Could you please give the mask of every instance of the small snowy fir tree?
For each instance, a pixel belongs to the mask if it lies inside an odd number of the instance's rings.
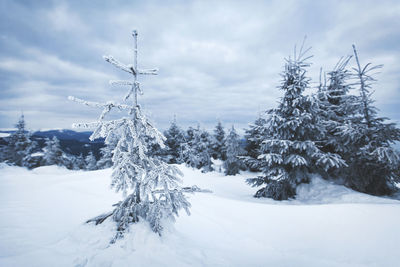
[[[189,127],[186,138],[187,142],[184,148],[184,160],[187,165],[193,168],[202,169],[202,172],[209,172],[213,170],[212,166],[210,146],[211,146],[210,136],[208,132],[200,129],[200,125],[196,128]]]
[[[86,164],[85,159],[81,153],[79,156],[76,156],[72,158],[72,169],[75,170],[81,170],[86,169]]]
[[[146,141],[153,140],[163,149],[165,137],[148,121],[137,102],[137,92],[141,92],[137,78],[137,74],[156,74],[156,70],[143,71],[137,68],[137,32],[133,31],[134,42],[134,65],[124,65],[111,56],[104,56],[106,61],[134,76],[134,81],[112,81],[111,84],[127,85],[131,87],[124,100],[134,97],[132,104],[123,104],[108,102],[103,104],[90,102],[70,97],[70,99],[87,105],[104,109],[98,121],[94,123],[75,125],[82,127],[96,126],[96,128],[90,138],[92,140],[99,138],[105,138],[105,143],[109,144],[114,137],[118,135],[118,141],[113,153],[112,187],[117,191],[122,191],[125,197],[112,212],[97,217],[87,222],[101,223],[111,216],[117,225],[117,233],[112,242],[123,235],[128,230],[130,225],[141,220],[147,221],[154,232],[161,234],[164,220],[173,221],[178,214],[179,210],[183,208],[188,214],[190,205],[183,193],[182,189],[179,184],[181,173],[175,166],[169,165],[157,158],[149,157],[148,150],[151,145]],[[114,108],[121,110],[127,110],[129,116],[114,120],[106,121],[104,119],[108,112]]]
[[[86,170],[92,171],[90,170],[96,170],[97,168],[97,162],[95,156],[94,156],[92,151],[90,151],[86,157],[85,160],[86,166]]]
[[[113,151],[115,147],[115,145],[106,145],[100,149],[100,152],[101,156],[99,160],[98,162],[97,160],[97,169],[103,169],[112,167],[112,161]]]
[[[345,177],[345,184],[354,189],[363,192],[376,195],[385,195],[390,194],[398,190],[395,184],[400,179],[398,169],[400,165],[400,158],[398,153],[392,146],[396,141],[400,141],[400,130],[396,127],[394,123],[384,123],[386,118],[377,117],[377,109],[373,104],[373,100],[371,97],[371,93],[372,84],[376,81],[374,77],[374,72],[381,68],[382,65],[373,66],[369,63],[362,67],[359,60],[355,46],[353,44],[353,49],[357,65],[354,69],[355,75],[358,80],[360,93],[359,100],[355,105],[358,109],[359,119],[350,121],[340,127],[340,136],[344,141],[344,145],[347,149],[346,160],[349,166],[348,172]]]
[[[260,114],[253,124],[249,124],[249,129],[245,129],[245,133],[246,147],[245,145],[246,156],[243,157],[245,163],[248,169],[252,171],[260,171],[262,167],[262,161],[257,158],[260,154],[262,141],[265,139],[265,133],[264,135],[266,120]]]
[[[46,138],[44,150],[44,155],[43,159],[45,165],[56,165],[61,166],[65,165],[65,158],[64,153],[61,148],[60,145],[58,138],[54,135],[52,139]]]
[[[214,130],[214,133],[212,143],[212,157],[215,159],[225,160],[226,158],[225,136],[225,132],[222,125],[220,121],[219,121]]]
[[[344,161],[336,154],[332,153],[325,153],[320,150],[316,143],[324,133],[324,127],[319,123],[317,114],[318,110],[317,102],[312,97],[308,97],[303,95],[304,90],[309,87],[309,78],[306,77],[306,69],[310,64],[306,61],[311,57],[304,57],[309,48],[305,52],[301,47],[299,55],[294,54],[294,58],[290,58],[286,60],[285,69],[282,75],[283,79],[280,89],[284,91],[284,95],[277,109],[272,109],[267,112],[269,116],[265,126],[266,139],[262,143],[261,150],[261,154],[258,158],[262,160],[264,165],[262,170],[265,175],[246,180],[253,186],[266,185],[257,191],[254,197],[270,197],[276,200],[282,200],[294,197],[296,193],[296,188],[299,184],[310,182],[311,174],[318,172],[318,169],[328,170],[331,168],[338,168],[344,165]]]
[[[185,141],[184,133],[179,127],[176,122],[176,118],[171,124],[169,129],[163,133],[166,138],[165,143],[166,147],[163,154],[165,155],[166,159],[167,162],[173,164],[179,164],[183,162],[182,156],[183,148],[183,144]]]
[[[9,137],[9,143],[7,149],[7,161],[12,164],[16,165],[30,168],[32,164],[32,160],[31,155],[37,143],[31,141],[29,132],[27,132],[25,128],[25,124],[24,115],[21,115],[20,119],[16,125],[17,130]]]
[[[226,152],[226,160],[224,161],[225,175],[234,175],[238,174],[243,165],[242,160],[238,157],[244,154],[240,145],[240,139],[234,128],[234,126],[233,125],[227,137],[225,142]]]

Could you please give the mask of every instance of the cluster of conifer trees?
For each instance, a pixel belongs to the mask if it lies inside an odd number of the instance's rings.
[[[92,152],[91,152],[85,157],[81,154],[77,156],[67,153],[61,149],[60,143],[57,137],[53,135],[53,138],[46,138],[45,143],[43,148],[40,148],[37,142],[32,139],[32,135],[26,128],[25,118],[22,114],[16,125],[16,131],[5,138],[5,145],[0,147],[0,161],[5,162],[10,165],[14,165],[24,167],[31,169],[36,167],[54,165],[63,166],[69,169],[76,170],[94,170],[103,167],[103,160],[98,162]]]
[[[358,191],[376,195],[387,195],[398,191],[396,184],[400,181],[400,155],[392,146],[395,142],[400,140],[400,130],[392,123],[385,122],[386,118],[379,117],[371,97],[374,72],[382,66],[361,65],[354,45],[353,48],[356,68],[348,69],[351,56],[340,59],[334,69],[328,72],[325,82],[321,82],[316,93],[311,95],[305,95],[304,91],[310,88],[310,79],[307,75],[307,69],[310,65],[306,52],[301,50],[296,57],[286,59],[280,87],[284,94],[277,107],[266,111],[265,116],[258,118],[245,134],[249,141],[247,145],[251,150],[246,160],[251,169],[261,171],[263,175],[247,180],[254,187],[263,187],[256,192],[255,197],[269,197],[279,200],[287,199],[295,196],[297,186],[302,183],[308,183],[313,175],[319,174],[324,178],[336,181]]]

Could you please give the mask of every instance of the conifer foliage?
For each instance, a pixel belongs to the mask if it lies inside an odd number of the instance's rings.
[[[373,66],[369,63],[362,67],[355,47],[353,44],[353,49],[356,61],[357,67],[353,69],[355,75],[358,81],[358,85],[360,93],[356,106],[358,109],[357,116],[353,121],[349,121],[341,126],[340,136],[344,141],[344,145],[348,148],[345,157],[349,165],[345,178],[346,185],[359,191],[377,195],[391,194],[397,190],[395,183],[400,180],[398,169],[400,165],[400,158],[398,153],[392,146],[395,141],[400,141],[400,130],[396,128],[394,123],[383,123],[387,118],[377,117],[377,108],[373,105],[372,92],[371,93],[372,84],[376,81],[374,77],[374,72],[382,67],[382,65]]]
[[[212,157],[215,159],[225,160],[226,158],[225,136],[225,132],[222,125],[220,121],[219,121],[214,130],[214,133],[212,145]]]
[[[94,123],[75,125],[83,127],[95,126],[96,127],[90,139],[105,138],[105,143],[109,144],[118,136],[118,141],[113,152],[113,159],[112,186],[117,191],[122,191],[126,197],[116,207],[113,211],[88,221],[90,222],[101,223],[111,216],[117,225],[117,233],[113,242],[127,231],[130,225],[141,220],[147,221],[154,232],[161,234],[164,220],[174,220],[179,210],[183,208],[188,214],[190,205],[179,186],[181,173],[175,166],[169,165],[157,158],[149,156],[149,149],[152,144],[147,141],[152,140],[163,149],[165,138],[148,120],[137,103],[137,92],[141,92],[137,78],[137,74],[156,74],[156,70],[141,70],[137,68],[137,32],[133,30],[133,36],[135,40],[135,58],[134,65],[124,65],[111,56],[104,57],[106,61],[134,76],[134,81],[111,81],[112,84],[127,85],[132,86],[124,100],[134,97],[133,104],[123,104],[108,102],[103,104],[90,102],[70,97],[70,99],[87,105],[104,109],[98,121]],[[113,108],[128,111],[128,116],[120,119],[104,121],[106,114]]]
[[[171,124],[169,129],[163,133],[166,138],[165,144],[166,146],[165,150],[166,160],[167,162],[173,164],[179,164],[183,162],[183,145],[185,138],[184,133],[179,127],[177,124],[175,118],[174,120]]]
[[[234,127],[232,126],[226,139],[225,145],[227,150],[226,151],[226,159],[224,162],[225,174],[228,175],[234,175],[238,174],[243,165],[243,164],[239,156],[243,155],[243,153],[242,149],[240,145],[240,141],[239,136],[236,132]]]
[[[15,165],[20,166],[31,168],[33,163],[32,160],[31,155],[36,145],[36,142],[31,141],[29,132],[25,128],[25,122],[24,115],[21,115],[16,126],[17,130],[11,135],[9,139],[9,143],[6,150],[6,160],[10,163]]]
[[[280,89],[284,91],[284,95],[276,109],[271,109],[267,111],[268,117],[262,131],[266,136],[261,145],[261,154],[258,158],[263,162],[262,170],[264,175],[256,178],[251,178],[246,181],[253,186],[266,185],[257,191],[255,197],[270,197],[277,200],[287,199],[295,196],[297,184],[309,182],[312,173],[317,172],[317,167],[326,170],[333,168],[337,168],[345,165],[344,161],[336,153],[325,153],[317,146],[316,141],[319,140],[324,133],[324,129],[317,117],[318,109],[317,101],[312,98],[303,95],[304,90],[309,87],[309,79],[306,75],[306,68],[310,65],[307,61],[310,57],[305,56],[309,49],[304,51],[301,47],[299,55],[294,54],[294,58],[287,58],[284,71],[282,74],[283,79]]]
[[[246,154],[243,158],[246,165],[251,171],[260,171],[262,166],[262,162],[259,158],[261,151],[261,145],[265,137],[265,132],[264,134],[266,121],[260,114],[253,124],[249,124],[249,129],[245,129],[245,136],[246,144],[245,148]]]
[[[43,150],[44,150],[44,164],[47,165],[60,165],[58,166],[64,165],[65,157],[64,153],[61,149],[60,144],[58,139],[55,135],[52,139],[46,138],[46,139],[45,143],[46,145]]]

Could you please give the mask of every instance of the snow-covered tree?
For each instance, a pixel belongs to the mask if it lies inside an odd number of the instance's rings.
[[[113,153],[113,168],[111,185],[117,191],[122,191],[125,197],[112,212],[100,216],[88,221],[93,221],[97,224],[111,216],[117,225],[117,233],[115,239],[122,236],[132,223],[142,220],[147,221],[154,232],[161,234],[164,220],[174,220],[180,209],[184,208],[188,214],[190,205],[186,198],[179,184],[182,173],[174,166],[168,164],[155,157],[149,157],[148,152],[150,145],[147,141],[152,140],[163,149],[165,137],[153,126],[145,116],[137,102],[137,92],[141,92],[137,78],[137,74],[156,74],[156,70],[143,71],[137,68],[137,32],[133,30],[133,36],[135,40],[134,59],[134,65],[124,65],[111,56],[104,56],[106,61],[134,76],[134,81],[112,81],[111,84],[127,85],[131,87],[124,100],[134,97],[132,104],[121,104],[113,102],[108,102],[103,104],[90,102],[70,97],[70,99],[91,106],[104,109],[98,121],[94,123],[75,125],[83,127],[95,126],[95,130],[89,139],[105,138],[105,143],[109,144],[114,137],[118,135],[118,141]],[[103,118],[114,108],[128,111],[128,116],[119,119],[107,121]]]
[[[46,138],[44,150],[44,154],[43,158],[45,166],[46,165],[54,165],[65,166],[65,157],[64,153],[61,148],[58,138],[54,135],[52,139]]]
[[[213,170],[212,166],[211,155],[210,146],[211,148],[210,134],[205,130],[201,130],[199,125],[197,128],[188,127],[186,138],[187,142],[184,147],[184,160],[187,165],[194,168],[202,169],[202,172],[208,172]]]
[[[351,56],[347,57],[341,58],[332,71],[328,72],[328,82],[322,83],[320,76],[320,85],[317,94],[317,98],[319,102],[319,115],[322,123],[325,128],[325,133],[320,141],[321,143],[321,150],[328,153],[338,153],[346,162],[349,157],[349,148],[341,134],[341,129],[345,124],[357,122],[360,118],[358,110],[359,106],[357,103],[359,98],[353,94],[349,94],[352,83],[349,82],[352,76],[350,72],[346,68]],[[332,177],[344,177],[347,167],[332,169],[329,173],[325,173],[324,176],[328,175]]]
[[[243,158],[246,165],[251,171],[260,171],[262,166],[262,161],[258,158],[261,152],[261,144],[265,137],[265,132],[264,134],[266,121],[260,114],[253,124],[249,124],[249,129],[245,129],[245,136],[246,144],[245,148],[246,154]]]
[[[214,130],[214,133],[212,143],[212,156],[214,159],[218,159],[225,160],[226,158],[225,136],[225,132],[223,127],[220,121],[219,121]]]
[[[90,151],[86,157],[85,160],[86,166],[86,170],[96,170],[97,168],[97,164],[96,157],[94,156],[92,151]]]
[[[175,118],[174,120],[171,124],[168,130],[164,132],[164,136],[166,137],[165,143],[166,147],[164,150],[164,154],[168,163],[175,164],[179,164],[183,162],[182,154],[183,152],[183,145],[185,141],[185,138],[184,133],[179,127],[177,124]]]
[[[226,159],[224,162],[225,174],[228,175],[235,175],[239,172],[243,165],[243,163],[239,156],[243,155],[243,150],[240,145],[240,139],[234,128],[234,126],[232,126],[231,130],[230,130],[225,142],[226,152]]]
[[[37,143],[31,141],[29,132],[25,128],[25,124],[24,115],[21,115],[20,119],[16,125],[17,130],[9,136],[9,142],[6,151],[7,153],[6,158],[9,163],[17,165],[17,166],[32,167],[32,160],[31,155]]]
[[[357,102],[353,103],[358,109],[358,116],[341,126],[339,134],[343,141],[343,145],[346,149],[345,158],[349,166],[345,179],[346,185],[356,190],[376,195],[381,195],[390,194],[399,189],[394,184],[400,180],[398,169],[400,165],[400,158],[398,153],[392,146],[396,141],[400,141],[400,131],[394,123],[383,123],[387,118],[377,117],[377,108],[373,105],[372,92],[371,93],[372,84],[376,81],[374,77],[374,72],[382,67],[382,65],[373,66],[369,63],[362,67],[359,60],[355,46],[353,46],[357,67],[353,69],[358,80],[360,95]]]
[[[97,168],[99,169],[103,169],[112,167],[112,154],[113,148],[109,145],[103,146],[100,150],[101,157],[100,158],[97,162]]]
[[[81,170],[86,169],[86,164],[85,159],[81,153],[79,156],[72,157],[72,169],[75,170]]]
[[[301,48],[299,54],[286,60],[285,68],[282,75],[283,79],[280,89],[284,91],[284,95],[276,109],[271,109],[267,111],[268,117],[263,132],[266,132],[266,136],[261,145],[261,154],[258,158],[263,161],[263,165],[262,170],[264,175],[256,178],[248,179],[248,183],[254,186],[266,185],[257,191],[254,197],[270,197],[277,200],[287,199],[295,196],[296,192],[296,188],[300,183],[309,182],[311,175],[321,169],[327,170],[340,167],[346,163],[336,154],[332,153],[325,153],[319,149],[316,143],[324,133],[324,129],[318,120],[318,105],[314,98],[303,95],[304,90],[309,87],[309,79],[306,75],[306,68],[310,65],[307,61],[310,57],[304,56],[309,49],[305,51]]]

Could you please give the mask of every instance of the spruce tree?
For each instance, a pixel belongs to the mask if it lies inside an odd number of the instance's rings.
[[[311,57],[305,57],[305,54],[309,49],[303,52],[300,48],[300,53],[292,58],[289,57],[286,61],[285,68],[282,74],[283,79],[280,89],[284,91],[284,95],[279,104],[278,108],[268,110],[268,117],[263,132],[267,133],[261,147],[261,154],[258,158],[263,161],[263,176],[246,180],[253,186],[265,186],[256,192],[255,197],[270,197],[277,200],[282,200],[294,197],[296,193],[296,188],[299,184],[309,182],[312,174],[318,172],[318,169],[328,170],[331,168],[338,168],[344,165],[344,161],[336,154],[332,153],[325,153],[321,151],[316,142],[321,139],[321,137],[324,133],[324,129],[318,119],[318,105],[314,98],[303,95],[304,90],[309,87],[309,79],[306,75],[306,69],[310,64],[306,61]]]
[[[266,128],[265,127],[266,121],[260,114],[253,124],[249,124],[249,129],[245,129],[245,133],[246,147],[245,145],[246,156],[243,157],[245,163],[248,169],[255,172],[257,171],[261,171],[262,166],[262,162],[259,158],[261,151],[261,144],[265,136],[264,132]]]
[[[400,141],[400,131],[394,123],[384,123],[387,118],[377,117],[377,109],[373,104],[374,102],[371,96],[372,83],[376,82],[374,76],[374,72],[381,68],[382,65],[373,66],[369,63],[362,67],[354,44],[353,48],[357,66],[354,70],[354,74],[358,81],[360,95],[355,106],[358,107],[358,119],[348,122],[341,127],[340,136],[344,140],[344,144],[348,149],[346,160],[349,166],[345,178],[346,185],[356,190],[367,193],[377,195],[385,195],[390,194],[398,190],[395,183],[400,181],[398,169],[400,165],[400,158],[398,153],[392,146],[396,141]]]
[[[94,156],[92,151],[90,151],[86,157],[85,160],[86,166],[86,170],[96,170],[97,168],[97,162],[95,156]]]
[[[202,172],[206,172],[213,171],[212,163],[211,158],[211,142],[209,133],[205,130],[201,130],[199,126],[196,128],[189,127],[186,138],[187,142],[184,149],[184,160],[187,165],[194,168],[202,169]]]
[[[137,78],[137,74],[156,74],[156,70],[143,71],[137,68],[137,31],[132,31],[135,42],[135,56],[133,65],[124,65],[111,56],[104,57],[106,61],[134,76],[134,81],[116,81],[110,83],[132,86],[124,100],[134,97],[132,104],[123,104],[108,102],[103,104],[90,102],[71,97],[69,99],[91,106],[104,108],[98,122],[86,124],[77,124],[76,126],[87,127],[94,126],[96,127],[90,139],[105,138],[105,143],[109,144],[114,137],[118,135],[118,141],[113,153],[112,187],[117,191],[123,191],[125,199],[116,205],[113,211],[88,221],[90,222],[101,223],[111,216],[117,225],[117,233],[112,242],[114,242],[126,232],[131,224],[143,220],[147,221],[154,232],[161,234],[164,220],[174,220],[180,209],[184,208],[188,214],[190,205],[186,198],[179,184],[182,174],[177,168],[162,161],[158,158],[149,156],[149,148],[152,144],[146,143],[151,139],[163,149],[165,137],[149,122],[137,102],[137,92],[141,92]],[[128,111],[128,116],[116,120],[104,121],[105,116],[114,108]]]
[[[112,153],[113,149],[110,146],[106,145],[100,149],[100,152],[101,156],[99,160],[98,162],[97,160],[97,168],[99,169],[103,169],[112,167]]]
[[[81,153],[79,156],[73,157],[73,169],[76,170],[81,170],[86,169],[86,164],[85,159]]]
[[[6,158],[8,163],[14,164],[18,166],[21,166],[30,168],[32,162],[31,155],[37,143],[31,141],[29,132],[25,128],[25,122],[24,115],[21,115],[17,124],[16,125],[17,130],[9,136],[9,142],[6,151],[7,153]]]
[[[219,121],[214,130],[214,133],[212,143],[212,157],[215,159],[225,160],[226,158],[225,136],[225,132],[223,127],[220,121]]]
[[[165,153],[167,163],[174,164],[179,164],[183,162],[182,156],[183,146],[182,146],[185,141],[184,132],[180,129],[176,123],[176,122],[175,118],[174,120],[171,124],[168,130],[164,132],[164,136],[166,137],[165,143],[166,147],[164,150],[164,155]]]
[[[226,152],[226,160],[224,161],[225,175],[234,175],[238,174],[243,164],[239,156],[243,155],[243,153],[242,149],[240,145],[240,139],[234,128],[234,126],[232,126],[231,130],[230,130],[225,142]]]
[[[321,150],[327,153],[335,153],[340,155],[342,159],[347,162],[350,156],[351,152],[342,135],[341,134],[341,128],[346,124],[356,123],[359,119],[358,107],[357,103],[359,98],[356,95],[350,94],[352,84],[350,81],[352,75],[350,71],[345,68],[352,56],[341,58],[332,71],[328,72],[328,84],[320,82],[320,84],[317,95],[319,106],[319,113],[321,122],[325,128],[325,133],[320,141],[321,143]],[[328,176],[332,178],[342,178],[346,173],[348,165],[341,168],[331,169],[329,173],[322,173],[324,177]]]
[[[64,153],[61,148],[58,138],[54,135],[52,139],[46,138],[45,143],[43,160],[45,165],[55,165],[62,166],[66,165],[65,162],[65,157]]]

